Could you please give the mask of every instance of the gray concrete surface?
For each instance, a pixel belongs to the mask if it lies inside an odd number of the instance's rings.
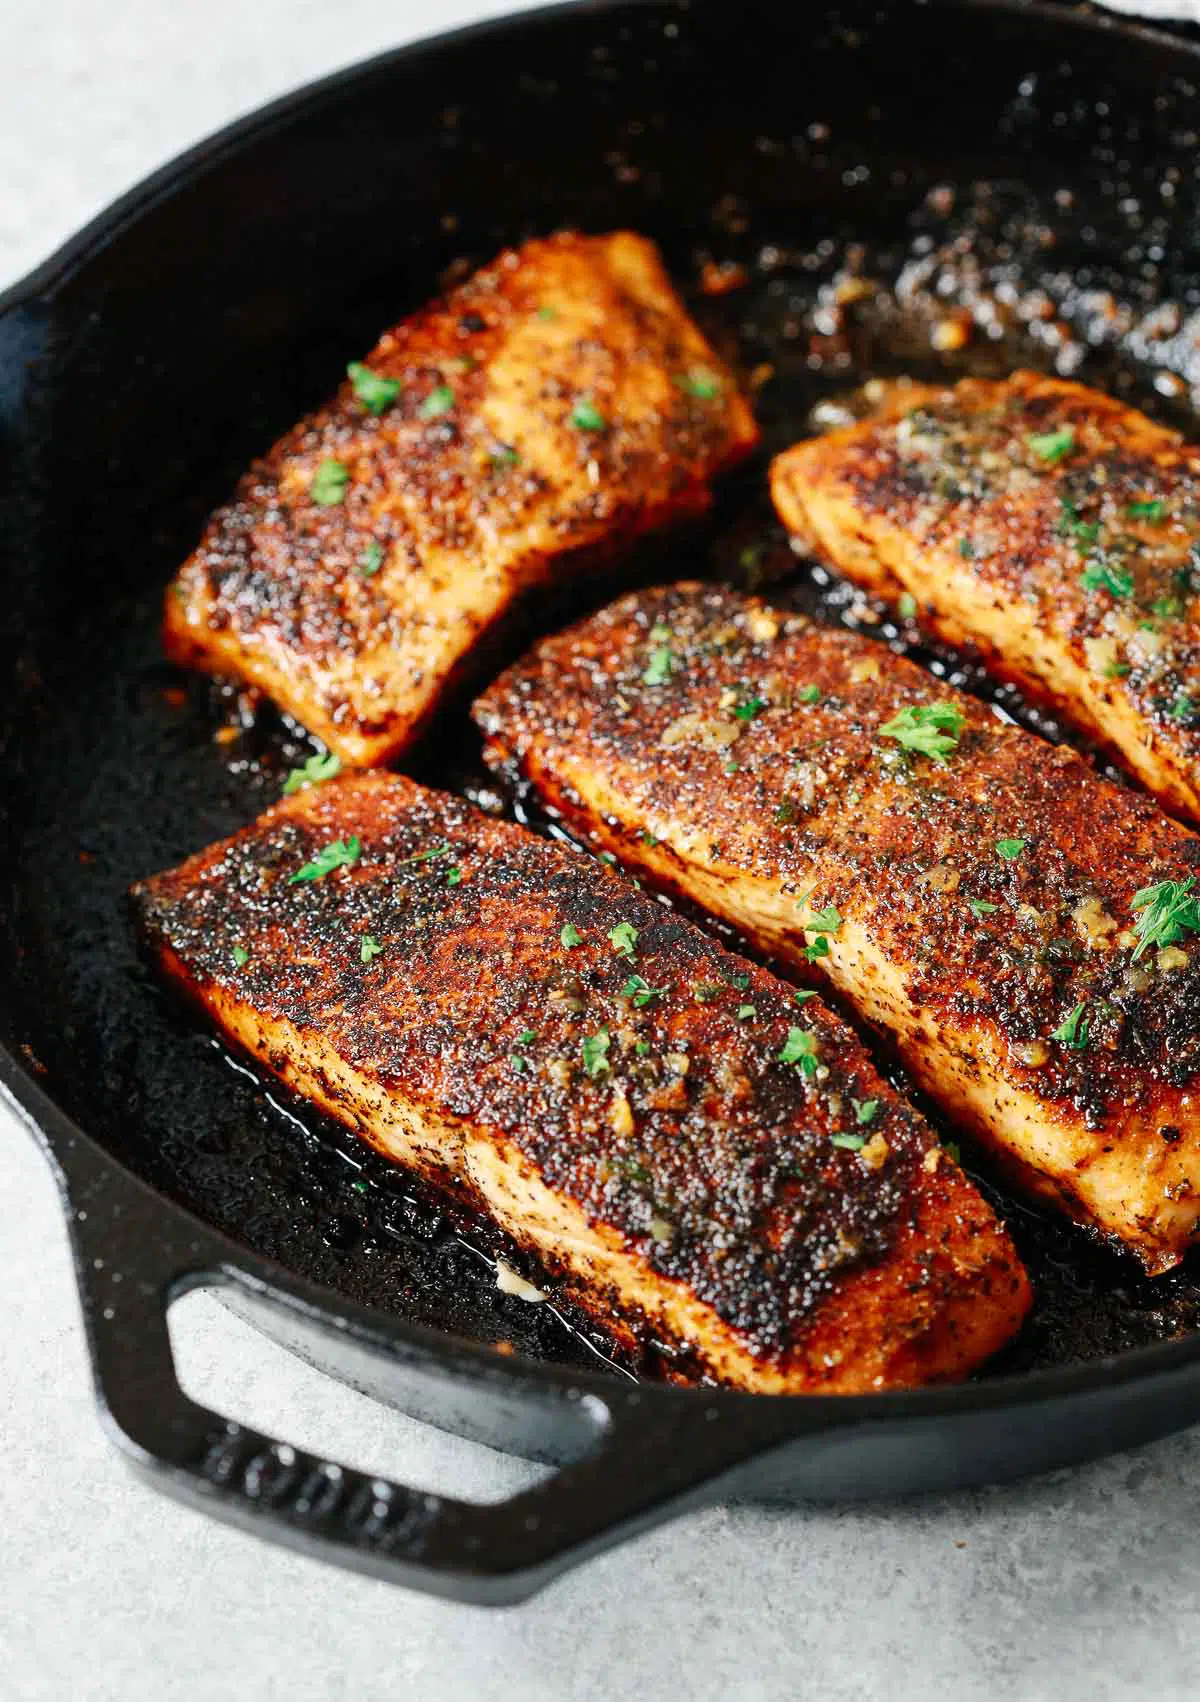
[[[25,1135],[0,1117],[0,1680],[0,1702],[326,1702],[413,1698],[417,1702],[619,1702],[626,1697],[835,1702],[948,1698],[952,1702],[1103,1702],[1119,1698],[1170,1702],[1195,1695],[1200,1664],[1200,1433],[1035,1484],[907,1507],[795,1513],[710,1508],[602,1559],[525,1607],[497,1614],[427,1601],[268,1548],[160,1499],[132,1479],[111,1452],[95,1419],[57,1198],[42,1161]],[[14,278],[137,176],[226,119],[307,77],[404,38],[502,5],[424,5],[366,0],[6,0],[0,48],[0,284]],[[234,1413],[359,1463],[478,1498],[502,1497],[526,1480],[530,1468],[421,1428],[309,1373],[200,1296],[189,1301],[178,1331],[184,1381]]]

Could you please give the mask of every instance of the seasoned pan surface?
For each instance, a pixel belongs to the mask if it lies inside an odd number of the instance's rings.
[[[646,579],[709,574],[761,586],[829,621],[863,625],[1054,739],[1061,730],[964,658],[934,651],[788,548],[765,495],[765,460],[808,427],[855,406],[863,383],[900,374],[929,378],[1029,365],[1094,381],[1193,431],[1200,376],[1200,295],[1186,268],[1197,230],[1187,76],[1149,36],[1121,55],[1108,35],[1009,11],[844,7],[819,29],[763,11],[762,25],[728,42],[713,7],[636,6],[528,23],[486,53],[466,42],[448,62],[464,98],[448,107],[397,67],[368,74],[352,107],[379,171],[350,181],[336,101],[258,145],[256,195],[219,160],[194,188],[72,282],[27,333],[36,358],[14,461],[17,494],[3,725],[11,782],[4,839],[8,1031],[34,1073],[70,1115],[147,1181],[254,1250],[350,1299],[537,1358],[655,1377],[659,1362],[619,1363],[590,1325],[496,1292],[491,1255],[513,1249],[257,1077],[166,997],[138,956],[123,898],[130,883],[242,824],[278,794],[283,773],[311,747],[264,704],[176,674],[160,661],[161,587],[246,459],[331,388],[343,364],[451,273],[536,229],[630,225],[660,241],[700,320],[741,368],[767,432],[761,458],[727,482],[710,523],[646,550],[629,571]],[[1186,1335],[1200,1327],[1200,1262],[1151,1283],[1128,1261],[1002,1193],[966,1149],[966,1165],[1009,1218],[1038,1290],[1032,1320],[992,1373],[1067,1364]],[[407,765],[419,777],[556,832],[519,794],[500,795],[477,762],[477,741],[460,707]],[[568,619],[605,593],[599,581],[538,611],[529,631]],[[499,101],[508,56],[521,107]]]

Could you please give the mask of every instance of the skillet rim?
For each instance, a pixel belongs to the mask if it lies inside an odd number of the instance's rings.
[[[364,1346],[444,1370],[468,1372],[473,1381],[542,1393],[590,1392],[612,1401],[615,1384],[610,1375],[519,1355],[504,1357],[487,1345],[356,1302],[244,1246],[183,1205],[156,1189],[64,1112],[12,1050],[0,1043],[0,1105],[28,1128],[51,1162],[71,1217],[76,1216],[74,1171],[82,1152],[93,1175],[115,1175],[161,1218],[175,1215],[207,1253],[191,1267],[334,1331],[352,1331]],[[310,115],[356,82],[387,74],[396,63],[435,58],[458,42],[508,33],[517,25],[546,23],[559,14],[634,12],[642,0],[552,0],[424,36],[317,77],[216,129],[129,188],[20,279],[0,293],[0,318],[54,298],[91,258],[218,161],[295,118]],[[819,1409],[831,1426],[1003,1411],[1139,1385],[1200,1364],[1200,1330],[1187,1336],[1064,1366],[1005,1373],[976,1382],[854,1395],[791,1396],[647,1383],[638,1385],[639,1403],[664,1409],[703,1405],[725,1414],[792,1410],[798,1436],[808,1428],[804,1417]],[[930,10],[994,13],[1136,42],[1191,61],[1200,73],[1200,43],[1135,17],[1076,9],[1058,0],[910,0]],[[168,1305],[189,1283],[171,1279],[162,1300]],[[688,0],[666,0],[684,10]]]

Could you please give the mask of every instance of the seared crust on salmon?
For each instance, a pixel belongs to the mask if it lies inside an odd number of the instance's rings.
[[[537,583],[585,571],[599,552],[708,506],[711,476],[748,453],[758,439],[753,418],[730,375],[684,310],[651,243],[631,233],[584,236],[566,233],[507,252],[458,288],[388,332],[328,404],[289,432],[247,473],[171,586],[166,602],[166,648],[174,660],[258,685],[349,763],[390,760],[416,735],[481,640]]]
[[[515,759],[548,803],[635,869],[688,894],[807,976],[825,976],[864,1018],[891,1037],[913,1078],[1039,1194],[1133,1249],[1151,1271],[1172,1267],[1196,1235],[1200,1200],[1200,910],[1192,898],[1200,841],[1138,794],[1101,780],[1078,754],[1033,737],[879,644],[718,588],[685,585],[626,598],[543,644],[484,693],[475,710],[496,764]]]
[[[134,902],[149,945],[163,967],[233,1039],[287,1083],[390,1156],[457,1190],[533,1251],[602,1322],[633,1341],[648,1333],[680,1350],[688,1376],[763,1391],[851,1391],[960,1377],[1008,1339],[1028,1307],[1028,1284],[1003,1228],[919,1115],[880,1077],[854,1033],[816,998],[800,1007],[787,985],[727,951],[598,862],[396,776],[362,773],[304,791],[274,807],[246,830],[135,888]]]
[[[849,578],[893,602],[904,592],[916,600],[922,620],[943,638],[978,649],[993,670],[1038,696],[1118,757],[1171,811],[1200,820],[1200,451],[1127,405],[1076,384],[1021,371],[1005,381],[967,379],[951,388],[897,387],[876,418],[793,447],[771,464],[771,493],[784,524]]]

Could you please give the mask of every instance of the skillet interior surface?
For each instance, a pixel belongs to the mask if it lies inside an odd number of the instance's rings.
[[[366,68],[212,157],[105,247],[0,321],[0,398],[10,479],[0,728],[5,758],[0,894],[4,915],[3,1032],[58,1103],[132,1170],[245,1245],[352,1299],[522,1353],[595,1367],[611,1350],[577,1320],[496,1292],[489,1258],[503,1242],[258,1079],[164,996],[138,955],[122,898],[130,883],[242,824],[277,795],[282,772],[308,748],[302,734],[247,698],[177,676],[159,658],[161,588],[247,460],[326,393],[382,327],[420,303],[449,268],[482,262],[505,243],[561,226],[634,227],[658,239],[697,312],[755,386],[765,452],[724,489],[710,523],[649,552],[639,572],[780,582],[778,594],[834,621],[860,622],[1055,738],[1060,730],[961,658],[933,652],[789,550],[765,499],[764,459],[873,375],[935,376],[1029,364],[1091,379],[1188,428],[1200,393],[1200,283],[1187,269],[1200,237],[1195,157],[1196,61],[1159,39],[1076,25],[1051,13],[942,6],[781,8],[711,4],[572,9],[450,42],[428,63],[405,56]],[[1152,1284],[1129,1261],[1002,1195],[968,1149],[963,1158],[1007,1212],[1038,1289],[1036,1312],[1000,1368],[1068,1364],[1200,1328],[1200,1261]],[[524,811],[486,779],[462,711],[407,765],[421,778]],[[551,625],[604,597],[598,581],[539,613]]]

